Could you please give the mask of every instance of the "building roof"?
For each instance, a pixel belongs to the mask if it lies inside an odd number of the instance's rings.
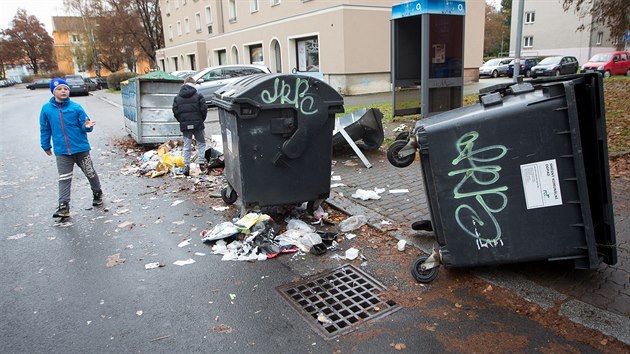
[[[53,32],[75,32],[83,30],[83,25],[81,17],[71,16],[52,16],[52,22]]]

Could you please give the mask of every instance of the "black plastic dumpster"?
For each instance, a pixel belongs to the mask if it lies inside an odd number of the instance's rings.
[[[502,86],[481,94],[479,104],[454,110],[419,121],[416,125],[416,138],[420,146],[421,165],[434,229],[440,249],[441,265],[459,267],[546,260],[572,260],[576,268],[594,269],[601,263],[615,264],[617,260],[613,213],[610,185],[602,80],[600,74],[586,74]]]
[[[225,203],[234,203],[239,195],[244,210],[249,210],[256,206],[273,206],[308,202],[314,207],[330,196],[332,137],[335,114],[343,112],[343,99],[335,90],[325,83],[312,77],[298,75],[262,74],[246,77],[217,91],[211,99],[212,103],[218,107],[224,150],[225,176],[229,185],[221,191]]]

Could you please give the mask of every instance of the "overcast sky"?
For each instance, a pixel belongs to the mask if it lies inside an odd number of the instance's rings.
[[[43,23],[46,30],[52,37],[52,16],[62,16],[66,15],[64,11],[63,0],[0,0],[0,28],[4,29],[8,28],[19,8],[25,9],[29,15],[34,15]]]

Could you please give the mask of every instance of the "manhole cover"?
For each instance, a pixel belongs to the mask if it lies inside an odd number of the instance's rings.
[[[345,265],[333,270],[310,277],[300,282],[279,286],[277,289],[313,328],[326,339],[331,339],[352,331],[360,324],[371,319],[378,318],[394,312],[400,307],[393,301],[383,301],[378,297],[385,288],[382,284],[367,274],[351,265]]]

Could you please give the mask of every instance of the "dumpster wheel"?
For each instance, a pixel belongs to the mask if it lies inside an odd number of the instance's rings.
[[[411,273],[415,280],[421,283],[427,283],[431,282],[437,278],[438,274],[439,267],[435,267],[428,269],[424,269],[424,262],[430,257],[424,256],[416,258],[412,264],[411,269]]]
[[[409,132],[401,132],[397,134],[395,138],[395,141],[402,140],[406,141],[409,140],[410,134]]]
[[[224,187],[221,191],[221,196],[223,200],[226,204],[231,204],[235,203],[238,197],[238,196],[235,190],[228,186],[229,187]]]
[[[415,159],[415,153],[404,157],[399,157],[399,153],[409,142],[405,140],[395,140],[389,147],[387,151],[387,156],[388,160],[392,165],[396,167],[403,168],[411,165]]]

